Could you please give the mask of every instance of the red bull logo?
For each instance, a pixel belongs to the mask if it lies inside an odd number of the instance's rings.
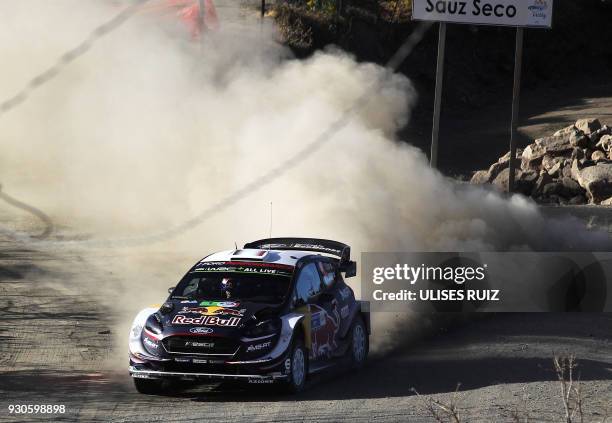
[[[325,356],[329,356],[337,348],[336,337],[339,328],[338,324],[339,320],[337,315],[335,319],[323,309],[313,304],[311,311],[311,327],[312,333],[311,337],[312,345],[312,352],[314,357]]]
[[[203,316],[194,318],[181,315],[175,315],[172,321],[172,324],[179,325],[190,325],[209,326],[232,327],[238,326],[241,318],[237,317],[230,317],[225,319],[220,317],[214,316]]]

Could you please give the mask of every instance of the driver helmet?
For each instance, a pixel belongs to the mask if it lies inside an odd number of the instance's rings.
[[[223,278],[221,282],[221,291],[225,293],[226,298],[232,298],[232,292],[234,288],[234,284],[231,278]]]

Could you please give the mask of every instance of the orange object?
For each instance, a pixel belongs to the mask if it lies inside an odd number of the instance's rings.
[[[207,30],[217,30],[219,26],[219,23],[216,9],[212,0],[203,0],[204,7],[203,22],[200,16],[200,0],[193,0],[189,4],[183,0],[168,0],[174,7],[179,6],[180,8],[178,14],[188,27],[193,37],[198,37]]]
[[[164,0],[160,3],[155,2],[147,6],[143,7],[143,11],[150,12],[154,12],[162,14],[168,14],[168,12],[174,12],[184,23],[187,27],[189,31],[194,38],[199,38],[202,33],[211,30],[216,30],[220,27],[216,9],[212,0],[201,0],[204,7],[203,19],[201,19],[200,8],[200,0]]]

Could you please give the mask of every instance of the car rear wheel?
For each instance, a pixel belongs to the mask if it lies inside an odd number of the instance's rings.
[[[150,379],[134,378],[134,385],[137,391],[142,394],[151,395],[157,395],[165,393],[167,389],[168,385],[165,380],[154,379]]]
[[[351,358],[351,364],[353,368],[359,368],[363,366],[367,358],[369,350],[369,344],[368,333],[361,317],[357,316],[351,329],[351,346],[350,350]]]
[[[288,379],[286,382],[286,390],[291,393],[296,393],[300,392],[305,388],[308,371],[308,353],[301,339],[296,339],[293,344],[292,351],[289,358],[290,360],[290,370]]]

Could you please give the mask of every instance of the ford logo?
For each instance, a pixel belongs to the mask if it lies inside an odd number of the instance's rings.
[[[213,332],[213,329],[205,327],[194,327],[189,330],[190,333],[197,334],[209,334]]]

